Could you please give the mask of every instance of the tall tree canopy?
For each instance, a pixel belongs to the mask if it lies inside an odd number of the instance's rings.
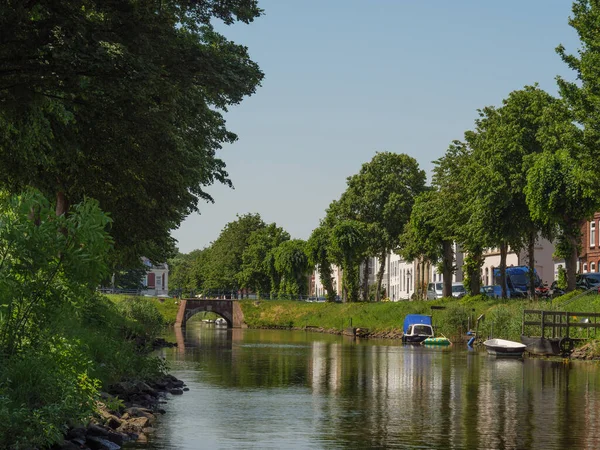
[[[285,298],[296,299],[308,293],[308,273],[310,268],[308,256],[306,253],[306,242],[299,239],[283,241],[273,252],[275,269],[280,276],[279,294]]]
[[[410,260],[420,257],[434,264],[440,263],[442,269],[444,285],[443,296],[449,298],[452,294],[452,276],[454,269],[454,254],[453,250],[454,234],[451,226],[452,214],[448,210],[447,197],[444,192],[431,190],[423,193],[417,197],[411,213],[410,220],[406,225],[404,233],[401,239],[403,244],[402,254],[405,259]]]
[[[409,220],[415,197],[425,189],[425,172],[419,168],[417,161],[408,155],[388,152],[382,152],[376,154],[370,162],[363,164],[359,173],[348,178],[348,186],[339,202],[339,207],[342,218],[359,221],[365,224],[370,254],[378,256],[380,263],[377,278],[376,300],[379,300],[386,257],[390,252],[399,246],[401,234],[405,225]]]
[[[321,283],[326,291],[327,302],[335,302],[337,294],[333,284],[333,273],[331,265],[330,249],[331,245],[331,229],[327,227],[323,222],[320,226],[313,230],[307,242],[306,248],[309,259],[309,263],[313,266],[318,268]]]
[[[331,230],[330,241],[330,253],[332,261],[342,268],[343,272],[343,288],[342,297],[343,301],[357,302],[359,298],[359,269],[360,261],[365,257],[368,246],[367,227],[364,223],[354,220],[341,220],[334,225]],[[330,212],[335,206],[335,201],[330,208]]]
[[[248,244],[242,255],[242,263],[240,272],[238,274],[238,280],[242,288],[250,289],[256,293],[265,294],[270,291],[273,293],[279,286],[273,286],[278,284],[277,280],[273,280],[274,253],[278,246],[284,242],[290,240],[290,235],[282,228],[273,223],[252,233],[248,240]]]
[[[575,276],[579,233],[579,228],[582,218],[592,216],[598,205],[596,182],[591,173],[579,165],[575,159],[565,149],[554,153],[549,153],[537,159],[528,176],[529,183],[526,189],[527,199],[532,211],[533,216],[546,223],[559,225],[568,244],[570,256],[565,259],[567,274],[568,289],[573,291],[576,287],[576,280]]]
[[[218,0],[141,2],[132,0],[89,0],[55,1],[34,0],[25,2],[3,2],[0,9],[0,187],[15,193],[30,185],[57,199],[57,211],[60,215],[87,196],[96,198],[113,219],[112,233],[120,260],[133,260],[142,254],[162,261],[172,248],[173,241],[169,234],[189,213],[197,210],[199,199],[212,200],[203,188],[217,181],[231,186],[223,161],[215,156],[223,144],[235,141],[236,135],[227,130],[221,113],[255,91],[263,75],[244,47],[231,42],[214,30],[212,24],[216,19],[228,24],[238,21],[249,23],[261,14],[256,0]]]
[[[506,257],[509,246],[517,252],[526,246],[530,248],[530,264],[534,266],[533,245],[541,229],[541,223],[532,219],[525,197],[524,189],[527,184],[527,172],[534,155],[543,153],[545,142],[544,137],[547,130],[554,123],[545,121],[550,117],[545,111],[553,107],[559,101],[536,86],[527,86],[523,89],[511,92],[499,108],[487,107],[482,110],[474,132],[465,133],[466,141],[473,150],[472,178],[469,184],[470,195],[473,199],[471,206],[471,220],[481,231],[482,244],[487,247],[499,247],[501,256],[500,264],[501,280],[505,279]],[[506,296],[506,282],[501,281],[504,296]]]
[[[595,169],[596,161],[600,153],[600,48],[598,44],[600,40],[600,3],[596,0],[575,0],[572,9],[573,13],[568,22],[576,31],[580,40],[580,47],[576,55],[569,54],[563,45],[559,45],[556,50],[565,62],[576,74],[576,81],[568,81],[561,77],[557,77],[561,95],[568,103],[574,115],[576,121],[583,126],[584,135],[582,141],[586,143],[582,150],[586,151],[590,158],[582,159],[581,164],[591,165]]]
[[[581,43],[577,55],[569,54],[562,45],[557,47],[557,51],[568,66],[576,72],[576,81],[568,81],[558,76],[558,82],[561,95],[569,107],[569,116],[566,121],[563,114],[558,110],[558,127],[562,132],[558,139],[549,134],[549,141],[557,151],[545,160],[537,160],[532,173],[528,194],[528,199],[534,212],[542,220],[558,223],[561,228],[560,251],[564,253],[567,272],[568,289],[573,290],[576,285],[575,275],[580,234],[576,222],[589,219],[600,206],[600,186],[592,181],[597,178],[597,162],[600,155],[600,46],[600,3],[596,0],[575,0],[572,8],[573,14],[568,21],[578,34]],[[577,127],[572,126],[571,119],[578,123]],[[548,206],[545,210],[542,206],[544,199]],[[567,180],[572,184],[565,186]]]
[[[439,224],[443,226],[446,240],[452,240],[457,243],[462,251],[466,253],[463,273],[466,289],[471,293],[479,293],[481,276],[480,271],[483,261],[483,245],[481,237],[485,232],[476,221],[471,221],[471,209],[474,205],[469,190],[469,184],[472,179],[472,149],[464,143],[459,141],[454,141],[449,147],[443,157],[435,161],[435,166],[431,184],[437,189],[441,200],[438,204],[447,207],[452,204],[452,214],[446,214],[440,212],[443,217]],[[444,281],[446,284],[446,277],[444,273]],[[446,270],[449,265],[446,261]],[[446,285],[445,289],[452,288]],[[452,256],[448,251],[447,256]]]
[[[239,275],[242,270],[244,252],[250,244],[250,239],[253,233],[266,227],[259,214],[246,214],[227,224],[217,239],[209,248],[208,260],[203,267],[204,277],[203,288],[211,290],[224,290],[233,291],[240,288]]]

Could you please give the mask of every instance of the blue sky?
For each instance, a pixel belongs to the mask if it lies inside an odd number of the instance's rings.
[[[435,160],[442,156],[452,140],[462,138],[464,131],[472,128],[479,108],[498,104],[513,90],[538,82],[540,87],[556,95],[555,76],[574,77],[553,49],[562,42],[570,52],[576,52],[579,44],[576,33],[567,23],[572,8],[569,0],[505,0],[501,1],[461,0],[261,0],[265,15],[250,25],[238,24],[220,30],[230,39],[245,46],[266,75],[257,93],[226,113],[228,128],[239,135],[239,141],[220,151],[236,189],[216,185],[207,188],[216,203],[200,203],[200,213],[189,216],[173,234],[183,253],[208,246],[237,214],[259,213],[266,223],[276,222],[295,238],[306,239],[324,216],[327,206],[345,190],[346,178],[358,172],[378,151],[405,153],[415,158],[429,176]]]

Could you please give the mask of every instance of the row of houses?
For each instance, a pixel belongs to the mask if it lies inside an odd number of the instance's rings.
[[[422,279],[426,283],[443,282],[443,275],[437,271],[435,265],[424,265],[417,261],[406,261],[394,253],[389,253],[386,258],[382,286],[390,300],[395,301],[412,299]],[[582,224],[581,233],[580,252],[577,269],[577,273],[600,272],[600,212],[594,214],[593,219]],[[541,237],[535,243],[535,268],[541,280],[549,285],[557,278],[559,267],[564,265],[564,260],[553,257],[555,248],[552,242]],[[484,255],[484,262],[480,273],[482,285],[492,285],[497,284],[494,279],[494,269],[500,265],[500,249],[488,249]],[[529,265],[527,251],[516,252],[509,249],[506,263],[507,267]],[[453,282],[463,282],[463,274],[464,254],[456,243],[454,249],[456,271],[453,275]],[[311,275],[311,285],[310,294],[316,296],[326,296],[326,291],[320,280],[318,269]],[[376,283],[376,275],[379,268],[379,258],[368,258],[368,281],[369,285]],[[337,292],[341,292],[342,284],[342,272],[340,268],[334,266],[333,274],[334,286]],[[365,271],[361,269],[360,273],[362,278]],[[421,277],[421,270],[425,272]]]
[[[418,261],[405,261],[398,254],[390,253],[386,258],[382,285],[391,301],[395,301],[411,299],[422,279],[426,283],[443,281],[443,275],[436,270],[435,266],[427,265],[423,268]],[[596,212],[593,219],[581,225],[581,239],[577,273],[600,272],[600,212]],[[564,261],[553,257],[554,249],[553,243],[540,237],[535,246],[535,268],[541,280],[549,285],[557,278],[559,266],[564,265]],[[142,294],[155,296],[168,294],[169,269],[167,264],[154,265],[146,258],[142,258],[147,271],[142,281],[144,288]],[[495,285],[494,270],[500,263],[500,253],[498,249],[489,249],[484,255],[484,263],[481,269],[481,285]],[[453,275],[453,282],[463,282],[463,272],[464,254],[456,244],[454,250],[456,271]],[[507,266],[517,266],[529,264],[526,250],[518,252],[510,251],[507,256]],[[326,295],[326,291],[320,281],[319,274],[315,269],[310,281],[310,295],[321,297]],[[368,284],[374,284],[380,264],[379,258],[373,257],[368,259]],[[342,291],[342,270],[334,265],[333,274],[334,287],[338,293]],[[422,278],[421,269],[425,272]],[[362,278],[365,271],[361,270]]]

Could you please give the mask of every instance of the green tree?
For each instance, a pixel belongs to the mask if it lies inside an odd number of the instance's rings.
[[[105,230],[111,220],[99,209],[96,201],[88,200],[73,206],[71,215],[55,217],[54,206],[37,191],[29,190],[20,195],[8,196],[3,194],[0,199],[0,211],[3,219],[0,223],[0,356],[12,356],[20,352],[24,345],[34,346],[40,342],[41,336],[50,321],[66,305],[80,307],[108,272],[106,261],[111,242]]]
[[[331,259],[329,254],[331,245],[331,231],[326,225],[322,224],[312,232],[307,242],[307,250],[310,265],[318,268],[321,283],[324,287],[327,293],[327,302],[335,302],[337,294],[333,284],[333,277],[331,263]]]
[[[446,201],[446,197],[438,191],[428,191],[418,196],[415,200],[409,221],[405,228],[405,233],[401,239],[404,250],[403,256],[408,260],[414,259],[419,257],[434,264],[439,264],[442,270],[444,283],[443,296],[447,297],[451,296],[452,276],[454,269],[454,258],[452,229],[447,225],[451,219]]]
[[[599,188],[582,179],[585,175],[593,177],[597,171],[596,162],[600,156],[598,144],[600,137],[600,80],[598,76],[600,68],[600,50],[598,43],[600,36],[600,4],[595,0],[575,0],[572,7],[573,13],[568,22],[576,31],[580,40],[580,46],[576,55],[568,53],[563,45],[559,45],[556,50],[564,61],[575,73],[575,81],[568,81],[561,77],[557,77],[560,94],[568,105],[570,118],[579,125],[574,129],[567,120],[559,120],[562,125],[562,133],[550,140],[554,147],[564,150],[545,163],[548,168],[567,170],[564,176],[568,179],[582,184],[571,187],[568,192],[560,193],[551,189],[552,205],[556,205],[573,197],[578,191],[586,196],[580,200],[576,199],[579,205],[569,205],[570,211],[577,215],[571,219],[584,220],[592,215],[589,195],[592,189],[596,190],[595,198],[600,198]],[[574,225],[569,223],[568,217],[560,217],[560,211],[556,210],[544,214],[536,207],[536,214],[542,215],[548,221],[552,215],[563,228],[564,247],[569,254],[565,261],[569,291],[576,287],[575,275],[578,244]],[[549,184],[548,188],[558,187],[560,180],[551,181],[547,173],[545,179]],[[532,203],[537,203],[535,189],[532,185],[530,194]],[[579,167],[566,167],[569,160]],[[564,139],[565,134],[570,137],[577,133],[576,139]],[[545,162],[537,161],[537,171]],[[597,211],[600,205],[596,204],[592,209]],[[564,174],[555,174],[558,178]]]
[[[399,246],[401,233],[410,216],[415,197],[425,189],[425,172],[419,169],[417,161],[413,158],[405,154],[397,154],[389,152],[382,152],[376,154],[370,162],[363,164],[359,173],[348,178],[347,188],[339,202],[342,216],[347,219],[359,221],[366,225],[368,231],[365,236],[369,240],[367,253],[378,256],[380,264],[377,274],[376,302],[379,299],[387,255]]]
[[[476,130],[465,134],[466,141],[473,150],[474,165],[470,185],[470,195],[474,199],[471,210],[472,221],[478,224],[483,245],[487,247],[499,247],[501,257],[500,261],[501,283],[504,298],[506,296],[506,255],[509,247],[516,252],[527,246],[530,250],[529,258],[530,266],[534,266],[533,244],[542,230],[542,222],[536,222],[537,216],[531,215],[525,197],[524,189],[527,183],[527,172],[532,156],[542,152],[547,142],[545,136],[547,128],[555,126],[546,111],[554,107],[558,100],[536,86],[527,86],[523,89],[511,92],[500,108],[487,107],[480,111],[480,117],[476,122]]]
[[[147,272],[146,268],[142,266],[138,266],[132,268],[115,271],[117,272],[114,275],[114,287],[118,289],[131,290],[138,290],[143,288],[142,279]]]
[[[251,235],[256,231],[266,227],[259,214],[246,214],[241,216],[237,215],[237,220],[231,222],[226,225],[217,239],[211,244],[207,261],[203,269],[204,281],[203,286],[205,290],[229,292],[237,291],[240,286],[238,281],[243,268],[243,255],[250,242]]]
[[[343,301],[357,302],[359,298],[359,266],[360,262],[364,257],[368,247],[367,232],[367,226],[361,222],[350,220],[342,220],[333,226],[331,232],[330,251],[333,261],[342,268],[343,274],[343,287],[344,291],[342,297]]]
[[[476,208],[478,203],[472,199],[469,184],[472,178],[473,162],[472,149],[464,143],[459,141],[453,141],[442,158],[436,160],[431,184],[437,189],[440,197],[439,208],[447,208],[452,205],[451,215],[442,209],[440,213],[443,217],[438,225],[443,226],[445,236],[457,243],[466,255],[463,271],[465,287],[471,294],[478,294],[480,290],[480,270],[483,264],[483,253],[482,230],[479,223],[473,221],[471,208]],[[450,289],[450,286],[445,285],[446,290]]]
[[[174,241],[170,234],[190,212],[197,211],[199,200],[213,201],[203,187],[218,182],[230,185],[224,162],[215,155],[223,144],[235,141],[237,137],[226,128],[222,112],[254,92],[263,76],[257,65],[250,59],[246,47],[231,42],[215,31],[212,24],[216,19],[228,24],[238,21],[248,23],[261,14],[255,0],[219,0],[142,2],[130,0],[47,2],[4,2],[0,8],[0,153],[0,186],[14,193],[28,186],[36,187],[50,198],[55,198],[59,216],[86,197],[96,198],[113,219],[111,233],[115,240],[114,265],[124,267],[144,255],[155,261],[164,261],[174,251]]]
[[[306,253],[306,242],[298,238],[293,240],[284,240],[273,252],[275,269],[280,276],[281,282],[279,292],[280,296],[295,299],[307,294],[308,286],[308,280],[307,276],[310,268],[308,257]]]
[[[563,60],[575,73],[576,81],[568,81],[561,77],[557,77],[560,93],[562,97],[567,103],[575,121],[581,125],[582,134],[579,140],[583,145],[577,150],[588,157],[581,157],[579,163],[590,169],[594,169],[599,153],[598,142],[600,138],[600,98],[599,94],[600,82],[598,75],[600,68],[600,50],[598,43],[600,36],[600,4],[595,0],[574,0],[572,8],[573,15],[569,19],[569,23],[579,35],[580,47],[575,55],[568,53],[563,45],[559,45],[556,50]]]
[[[204,268],[208,255],[208,249],[195,250],[187,254],[178,253],[176,256],[168,260],[169,272],[169,283],[172,289],[176,291],[179,295],[186,295],[191,294],[203,286],[205,277],[205,272]]]
[[[557,224],[561,229],[570,254],[565,260],[567,275],[567,287],[569,291],[576,289],[576,278],[577,252],[580,234],[579,228],[581,221],[592,216],[594,212],[598,207],[598,199],[595,173],[587,169],[566,150],[561,150],[554,153],[549,152],[541,155],[536,159],[528,174],[528,183],[525,190],[527,200],[533,217],[549,225]]]
[[[264,294],[271,290],[272,273],[271,260],[270,256],[275,249],[282,243],[290,239],[290,235],[282,228],[273,223],[265,227],[252,232],[248,240],[248,245],[245,249],[242,255],[242,264],[240,272],[238,274],[238,280],[242,288],[250,289],[257,293]]]

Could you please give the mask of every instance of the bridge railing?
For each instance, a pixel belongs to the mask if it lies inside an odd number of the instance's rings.
[[[225,292],[216,290],[201,293],[187,292],[179,292],[174,295],[183,298],[211,299],[220,300],[243,300],[247,299],[269,301],[285,300],[292,301],[315,302],[325,302],[327,298],[323,296],[305,295],[267,294],[242,294],[235,292]],[[337,301],[341,301],[338,295]]]
[[[141,290],[137,289],[128,289],[106,288],[98,288],[97,291],[106,294],[115,294],[136,295],[141,295]]]

